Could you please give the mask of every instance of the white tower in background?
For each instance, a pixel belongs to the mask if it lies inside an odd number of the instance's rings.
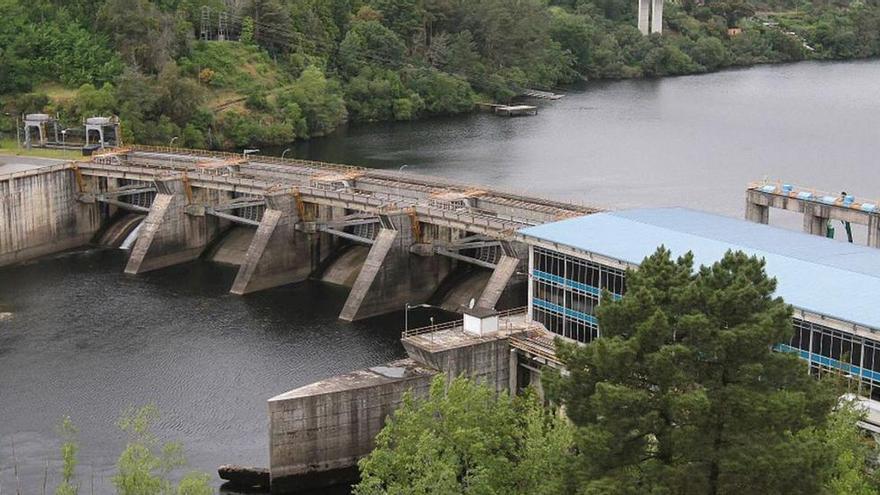
[[[664,0],[639,0],[638,17],[638,28],[642,34],[647,35],[650,33],[662,33],[662,21]]]

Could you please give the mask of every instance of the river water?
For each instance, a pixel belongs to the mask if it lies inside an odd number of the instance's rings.
[[[122,275],[125,257],[122,251],[83,250],[0,270],[0,316],[0,344],[0,492],[14,490],[12,438],[24,494],[40,492],[48,459],[50,489],[57,483],[58,443],[53,426],[67,414],[80,429],[81,463],[79,474],[84,491],[110,493],[109,477],[124,440],[113,423],[125,406],[155,403],[163,414],[155,429],[161,438],[183,442],[192,467],[211,472],[221,463],[268,464],[266,398],[327,376],[381,363],[404,355],[397,338],[403,320],[399,314],[350,325],[336,320],[345,292],[313,282],[240,297],[227,295],[235,272],[201,261],[135,277]],[[313,159],[395,169],[406,163],[405,173],[424,173],[612,208],[683,205],[741,217],[745,184],[766,176],[823,189],[880,197],[880,174],[876,169],[880,138],[880,61],[841,63],[807,63],[761,67],[653,81],[597,82],[573,90],[562,100],[542,103],[537,117],[509,118],[480,114],[418,122],[353,126],[328,137],[294,145],[290,154]],[[800,220],[780,214],[771,220],[796,229]]]

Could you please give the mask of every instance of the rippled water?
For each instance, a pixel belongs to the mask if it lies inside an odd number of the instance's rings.
[[[54,426],[62,415],[69,414],[79,428],[83,451],[81,476],[90,476],[93,465],[100,486],[109,491],[106,480],[124,439],[113,429],[116,418],[127,405],[157,404],[163,414],[156,429],[164,438],[183,441],[193,466],[211,471],[224,462],[267,465],[267,398],[327,376],[382,363],[405,354],[399,343],[400,315],[350,325],[336,319],[346,293],[316,282],[284,287],[242,297],[227,294],[235,271],[204,262],[192,263],[138,276],[125,276],[123,251],[94,250],[64,254],[29,264],[0,270],[0,296],[11,317],[0,323],[0,426],[3,493],[13,487],[11,445],[13,433],[26,493],[33,493],[42,483],[45,459],[57,460]]]
[[[123,440],[112,424],[125,405],[155,402],[164,414],[157,430],[163,438],[184,441],[192,466],[211,472],[222,462],[267,465],[267,397],[330,375],[382,363],[404,354],[397,340],[402,321],[401,314],[351,325],[336,320],[345,292],[312,282],[240,297],[227,295],[235,271],[201,261],[135,277],[123,275],[124,252],[93,250],[62,255],[21,266],[0,269],[0,490],[5,493],[14,487],[10,442],[14,433],[24,493],[38,493],[46,460],[57,463],[57,440],[52,427],[67,413],[81,429],[82,456],[81,479],[87,491],[93,467],[97,494],[111,491],[107,480]],[[302,157],[395,169],[408,163],[405,173],[421,172],[616,208],[651,205],[685,205],[741,217],[744,186],[765,175],[833,191],[842,190],[866,196],[880,197],[880,174],[876,171],[880,137],[880,61],[844,63],[806,63],[739,70],[700,76],[589,84],[559,101],[542,103],[539,116],[509,119],[485,114],[418,122],[351,127],[330,137],[294,146],[293,153]],[[774,212],[773,220],[797,228],[801,220]]]

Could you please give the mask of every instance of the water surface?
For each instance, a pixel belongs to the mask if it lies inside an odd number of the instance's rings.
[[[227,295],[235,272],[201,261],[135,277],[123,275],[124,253],[94,250],[47,258],[30,264],[0,269],[0,313],[13,313],[0,319],[0,491],[13,490],[11,443],[14,434],[24,493],[38,493],[47,459],[52,463],[49,486],[55,486],[58,456],[54,426],[62,415],[70,415],[81,430],[81,482],[88,491],[93,470],[97,494],[112,491],[107,480],[123,441],[112,424],[125,405],[155,403],[164,414],[156,430],[163,438],[183,441],[193,467],[211,472],[221,463],[268,465],[266,398],[330,375],[381,364],[404,354],[397,338],[403,320],[401,314],[351,325],[336,320],[346,293],[315,283],[284,287],[243,297]],[[823,189],[880,197],[880,174],[877,169],[880,129],[880,61],[842,63],[807,63],[763,67],[659,80],[591,83],[556,102],[542,103],[537,117],[505,118],[482,114],[417,122],[350,127],[330,137],[294,145],[292,152],[300,157],[394,169],[408,163],[404,173],[419,172],[614,208],[683,205],[733,216],[743,215],[744,188],[749,182],[768,176]],[[801,220],[773,212],[773,219],[795,228]]]

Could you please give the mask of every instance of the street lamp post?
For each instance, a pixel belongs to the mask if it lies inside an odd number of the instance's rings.
[[[288,148],[283,151],[281,156],[282,160],[285,158],[285,154],[291,150],[292,149]]]
[[[173,147],[174,141],[178,139],[179,137],[177,136],[173,136],[169,143],[169,147]],[[174,169],[173,168],[173,162],[174,156],[173,154],[169,154],[170,160],[170,168]]]
[[[397,192],[397,196],[399,197],[401,196],[401,192],[402,178],[403,170],[409,166],[408,164],[404,164],[399,167],[398,173]]]
[[[405,309],[405,330],[407,331],[409,330],[408,319],[408,314],[409,310],[419,308],[426,308],[443,309],[439,307],[429,304],[422,304],[412,305],[406,302]],[[433,317],[431,317],[432,324],[433,326]]]

